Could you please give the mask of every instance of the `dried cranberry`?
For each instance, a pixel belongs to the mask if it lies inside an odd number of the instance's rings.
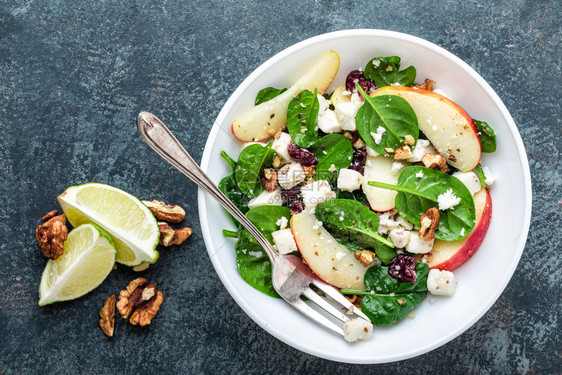
[[[304,204],[300,201],[294,201],[291,205],[291,215],[295,215],[304,211]]]
[[[376,90],[376,85],[374,80],[365,77],[363,72],[359,70],[354,70],[347,75],[346,82],[346,90],[352,92],[357,92],[356,84],[358,83],[364,91],[368,94]]]
[[[284,205],[290,206],[293,202],[302,200],[301,187],[302,186],[298,185],[290,189],[286,190],[282,190],[281,195],[282,201]]]
[[[388,274],[393,277],[404,282],[415,283],[416,279],[416,274],[415,270],[416,264],[416,259],[410,256],[400,254],[393,258],[390,263],[388,270]]]
[[[354,149],[353,154],[353,159],[349,167],[349,169],[355,170],[363,175],[364,173],[364,169],[366,162],[367,158],[367,154],[366,150],[362,150]]]
[[[314,155],[314,154],[307,150],[300,147],[293,143],[288,146],[288,152],[291,157],[296,161],[297,161],[304,166],[314,165],[318,163],[318,159]]]

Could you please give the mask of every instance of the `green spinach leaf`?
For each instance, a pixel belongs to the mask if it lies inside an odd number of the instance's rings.
[[[349,167],[353,158],[353,147],[350,140],[341,134],[329,134],[316,141],[309,149],[315,156],[318,160],[315,170],[315,180],[326,180],[330,182],[334,181],[337,177],[340,169]]]
[[[276,153],[271,147],[271,141],[266,147],[259,144],[253,144],[245,148],[241,151],[235,173],[236,182],[241,192],[251,197],[254,197],[260,194],[264,189],[261,182],[261,176],[263,168],[271,164]]]
[[[318,138],[318,129],[317,120],[319,109],[319,101],[317,95],[317,88],[313,93],[307,90],[303,90],[298,96],[292,99],[288,106],[287,119],[287,128],[295,144],[302,148],[309,148]]]
[[[481,151],[487,153],[491,153],[495,152],[497,147],[496,140],[496,135],[493,129],[485,122],[473,119],[474,123],[479,135],[481,146]]]
[[[378,182],[370,181],[368,185],[398,191],[395,201],[397,210],[401,216],[413,223],[419,225],[421,217],[429,208],[434,207],[438,208],[437,197],[451,189],[455,196],[460,198],[460,203],[452,208],[440,212],[439,228],[435,233],[436,238],[447,241],[457,241],[470,233],[474,225],[475,215],[475,205],[471,193],[463,183],[455,177],[439,171],[434,170],[421,166],[411,166],[403,169],[398,180],[398,185],[392,185]],[[415,176],[420,173],[424,174],[422,178]]]
[[[377,214],[369,209],[359,202],[355,200],[343,199],[331,199],[323,202],[318,205],[315,210],[315,215],[318,220],[322,222],[324,227],[329,231],[340,236],[346,236],[349,241],[365,247],[376,247],[378,242],[384,243],[388,246],[393,246],[392,242],[377,233],[379,223]]]
[[[365,275],[366,291],[340,290],[344,294],[355,294],[364,296],[361,302],[361,311],[367,315],[375,326],[388,326],[397,324],[401,321],[416,307],[425,299],[427,290],[427,279],[429,271],[429,266],[424,263],[417,263],[415,270],[416,272],[416,279],[415,283],[408,283],[400,281],[388,275],[388,267],[378,265],[369,268]]]
[[[231,171],[235,171],[236,170],[237,162],[224,151],[222,151],[221,150],[220,155],[225,161],[228,164],[231,169]]]
[[[364,92],[358,84],[358,90],[364,98],[365,102],[356,114],[356,122],[357,130],[364,141],[367,145],[380,154],[384,155],[386,147],[394,150],[405,145],[404,140],[406,135],[411,135],[416,142],[419,136],[419,130],[417,116],[408,102],[404,99],[395,95],[383,95],[371,97]]]
[[[481,185],[484,189],[485,188],[489,186],[485,183],[486,177],[483,171],[481,164],[480,163],[476,166],[475,170],[481,183]]]
[[[400,65],[401,59],[397,56],[392,56],[388,57],[375,57],[368,62],[365,68],[364,74],[366,78],[369,78],[374,80],[377,87],[389,86],[394,83],[398,83],[403,86],[410,86],[414,83],[416,76],[416,70],[414,66],[411,66],[403,70],[400,70]]]
[[[279,89],[272,87],[268,87],[259,91],[257,95],[256,94],[255,104],[256,106],[272,99],[284,92],[287,91],[287,88]]]
[[[393,258],[397,255],[397,252],[392,243],[392,246],[388,246],[382,243],[378,243],[374,248],[375,252],[377,256],[381,261],[383,264],[388,265]]]
[[[218,185],[219,190],[220,190],[235,204],[238,209],[244,213],[246,213],[249,209],[248,207],[249,197],[240,191],[236,182],[235,173],[233,172],[221,180]],[[232,217],[233,221],[238,225],[238,222]]]
[[[244,280],[250,285],[256,289],[268,295],[275,297],[279,297],[273,287],[271,277],[271,264],[267,255],[261,246],[246,229],[241,229],[238,233],[238,241],[235,246],[236,256],[236,266],[239,273]],[[285,217],[290,220],[290,208],[279,206],[258,206],[248,211],[246,216],[260,231],[268,240],[272,244],[272,233],[279,229],[276,223],[281,217]]]

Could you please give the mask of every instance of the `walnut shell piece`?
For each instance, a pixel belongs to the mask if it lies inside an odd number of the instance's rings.
[[[102,330],[107,336],[112,337],[114,333],[115,318],[115,314],[116,298],[115,294],[110,294],[106,299],[104,304],[99,313],[100,318],[99,323]]]
[[[45,215],[42,219],[44,223],[38,226],[36,230],[36,239],[43,255],[48,258],[55,260],[63,254],[64,248],[64,243],[68,235],[68,230],[66,226],[66,217],[64,214],[56,216],[58,211],[54,210]]]
[[[174,245],[179,245],[186,241],[192,234],[192,229],[187,227],[186,228],[176,229],[172,228],[171,226],[164,222],[157,222],[160,230],[160,238],[159,243],[164,246],[168,247]]]
[[[426,153],[422,158],[421,160],[426,167],[431,169],[438,170],[445,173],[448,171],[448,167],[446,159],[443,156],[431,153]]]
[[[183,208],[178,205],[170,205],[165,203],[161,201],[154,200],[152,201],[142,201],[150,210],[157,220],[166,221],[172,223],[180,223],[185,217],[185,212]]]
[[[422,215],[420,219],[420,227],[418,230],[418,236],[422,239],[429,241],[435,238],[435,232],[439,226],[440,214],[437,208],[433,207],[428,209],[425,214]]]

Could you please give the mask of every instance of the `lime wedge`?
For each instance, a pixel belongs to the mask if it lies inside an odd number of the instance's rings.
[[[128,266],[135,266],[145,263],[155,263],[159,255],[156,249],[159,240],[160,234],[157,222],[150,210],[139,200],[133,196],[119,189],[108,185],[96,183],[90,183],[82,185],[70,187],[57,198],[70,223],[75,227],[85,223],[92,223],[97,225],[109,234],[113,241],[117,252],[116,261]]]
[[[111,271],[114,265],[116,252],[111,238],[99,228],[90,224],[84,224],[72,230],[64,244],[64,253],[56,260],[48,260],[42,276],[39,291],[40,296],[39,301],[40,306],[56,302],[75,299],[84,295],[99,286]]]

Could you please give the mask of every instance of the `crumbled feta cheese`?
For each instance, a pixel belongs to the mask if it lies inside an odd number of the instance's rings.
[[[408,244],[410,236],[410,231],[404,230],[404,229],[399,227],[399,228],[392,229],[389,234],[389,237],[396,248],[403,248]]]
[[[454,207],[460,203],[461,199],[455,195],[452,189],[448,189],[446,192],[438,196],[437,197],[438,204],[439,206],[439,210],[445,210],[450,209]]]
[[[249,201],[248,206],[250,209],[256,207],[264,205],[282,205],[282,201],[280,189],[278,188],[270,192],[264,191],[256,197],[253,198]]]
[[[350,96],[352,93],[350,91],[346,90],[342,90],[341,93],[343,96]]]
[[[277,154],[281,160],[285,163],[290,163],[292,160],[288,152],[288,146],[292,143],[292,139],[290,135],[285,132],[281,132],[278,138],[273,140],[272,144],[272,148]]]
[[[408,252],[418,254],[423,254],[427,253],[431,251],[433,247],[434,239],[428,240],[423,239],[419,237],[418,231],[410,231],[410,237],[405,249]]]
[[[302,166],[302,165],[296,162],[293,162],[282,167],[278,172],[278,182],[280,186],[284,189],[289,189],[304,181],[306,177],[306,175]]]
[[[484,182],[489,186],[493,185],[495,178],[490,170],[487,166],[481,167],[484,174],[485,178]]]
[[[337,181],[337,186],[340,190],[347,191],[351,192],[360,188],[362,183],[363,177],[360,173],[351,169],[345,168],[340,170],[339,175]]]
[[[402,86],[399,82],[398,82],[394,82],[396,83],[393,83],[389,86],[395,86],[393,87]]]
[[[328,170],[331,173],[335,172],[337,169],[335,165],[333,164],[332,163]]]
[[[355,116],[357,112],[363,103],[362,97],[358,93],[353,93],[351,96],[350,101],[347,101],[339,103],[335,106],[335,111],[339,119],[339,121],[342,130],[356,131]]]
[[[298,250],[297,246],[292,233],[290,229],[284,229],[282,230],[276,231],[272,233],[273,240],[278,250],[279,254],[288,254]]]
[[[413,224],[399,215],[397,215],[394,219],[400,226],[407,230],[411,230],[413,228]]]
[[[391,169],[391,173],[397,175],[395,174],[399,174],[400,170],[404,167],[404,164],[400,162],[393,162],[392,165]]]
[[[319,105],[318,120],[318,125],[319,129],[328,134],[341,132],[341,126],[337,114],[333,111],[329,109],[330,101],[325,98],[322,95],[318,94]]]
[[[381,62],[381,61],[377,59],[373,59],[375,60],[372,60],[372,64],[374,68],[378,68],[380,66]]]
[[[423,171],[420,171],[416,173],[415,177],[418,178],[423,178],[424,176]]]
[[[381,155],[373,149],[368,146],[366,148],[368,156],[370,156],[375,157]]]
[[[429,272],[427,282],[427,288],[429,292],[433,295],[442,296],[446,296],[450,297],[455,293],[457,282],[455,277],[453,273],[449,271],[443,271],[436,269],[431,269]]]
[[[465,228],[462,228],[460,232],[460,236],[464,236],[465,234]]]
[[[284,216],[283,216],[278,220],[277,220],[276,224],[279,228],[281,230],[286,229],[288,224],[288,219]]]
[[[481,190],[482,186],[477,174],[471,171],[465,173],[459,171],[452,174],[452,176],[458,178],[468,189],[473,196],[476,193]]]
[[[370,134],[372,137],[375,143],[378,145],[381,143],[382,139],[382,137],[386,131],[386,129],[380,126],[376,129],[376,134],[375,132],[371,132]]]
[[[380,213],[377,213],[379,220],[378,234],[388,234],[390,230],[394,229],[394,228],[398,227],[399,224],[394,220],[394,216],[396,215],[397,211],[394,209],[388,211]]]
[[[338,251],[335,256],[336,260],[340,260],[344,258],[346,254],[344,252],[340,251]]]
[[[360,318],[356,318],[346,322],[344,325],[344,336],[345,340],[351,343],[360,340],[366,340],[370,339],[372,335],[373,327],[372,323],[364,319]]]
[[[363,105],[364,101],[363,97],[358,93],[360,92],[353,92],[350,99],[353,104],[357,107],[357,110]]]
[[[420,162],[423,157],[426,153],[434,153],[436,152],[435,148],[431,145],[429,141],[424,139],[418,139],[415,147],[412,151],[412,155],[414,155],[409,159],[406,161],[411,162]]]
[[[325,180],[319,180],[311,183],[301,188],[301,192],[304,204],[308,212],[313,212],[315,208],[318,204],[327,200],[336,198],[336,194],[332,190],[330,184]]]

